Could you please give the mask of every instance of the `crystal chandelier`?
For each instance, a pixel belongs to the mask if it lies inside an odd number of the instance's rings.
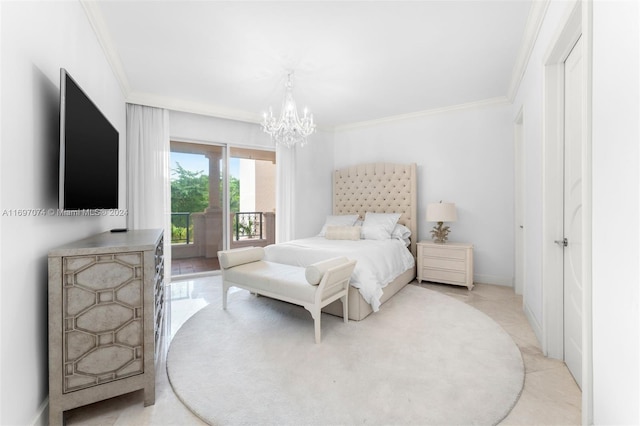
[[[264,131],[270,135],[272,140],[276,143],[289,147],[299,144],[303,147],[307,142],[307,137],[315,131],[315,125],[313,119],[313,115],[308,112],[307,108],[304,109],[304,115],[301,119],[298,114],[292,91],[292,78],[293,72],[289,72],[287,77],[285,97],[283,101],[281,114],[278,120],[273,116],[273,112],[271,106],[269,109],[269,114],[264,113],[262,125]]]

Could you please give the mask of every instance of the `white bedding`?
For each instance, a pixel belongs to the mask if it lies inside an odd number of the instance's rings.
[[[351,285],[359,290],[365,301],[370,304],[374,312],[379,310],[380,298],[383,293],[382,289],[399,275],[414,266],[414,258],[403,242],[397,239],[377,240],[328,240],[323,237],[312,237],[266,246],[265,250],[266,254],[264,260],[292,265],[305,267],[316,262],[338,256],[343,256],[358,261],[351,278]]]

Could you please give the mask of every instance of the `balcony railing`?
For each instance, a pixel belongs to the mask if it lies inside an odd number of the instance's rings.
[[[239,241],[242,239],[263,239],[263,212],[235,212],[233,219],[233,223],[234,241]]]
[[[172,258],[176,259],[195,258],[199,257],[206,258],[215,258],[224,245],[222,210],[205,212],[172,212]],[[235,248],[258,246],[264,246],[275,243],[275,212],[240,212],[236,213],[230,212],[228,218],[228,248]]]
[[[191,244],[191,212],[171,212],[171,218],[172,229],[171,242],[172,244],[177,243]]]

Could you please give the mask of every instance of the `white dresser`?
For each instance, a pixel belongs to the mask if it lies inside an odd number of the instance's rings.
[[[144,405],[152,405],[155,401],[155,367],[162,350],[161,346],[165,336],[163,231],[158,228],[117,233],[105,232],[49,251],[49,403],[50,425],[63,424],[63,411],[144,388]]]
[[[426,281],[450,284],[454,285],[465,286],[470,290],[473,288],[473,245],[464,243],[447,243],[441,244],[430,241],[422,241],[417,244],[417,278],[418,282]]]

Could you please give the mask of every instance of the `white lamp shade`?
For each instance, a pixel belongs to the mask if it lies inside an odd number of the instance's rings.
[[[455,222],[457,218],[455,203],[429,203],[427,206],[426,217],[427,222]]]

